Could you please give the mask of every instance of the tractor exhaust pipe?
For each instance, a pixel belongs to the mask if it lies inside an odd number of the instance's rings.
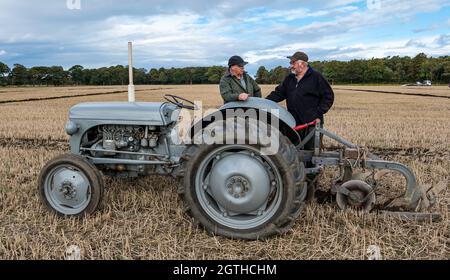
[[[135,88],[133,82],[133,69],[132,50],[132,42],[128,42],[128,58],[129,72],[129,76],[128,95],[128,101],[131,102],[135,102]]]

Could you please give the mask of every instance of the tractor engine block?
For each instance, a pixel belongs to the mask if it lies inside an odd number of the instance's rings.
[[[101,132],[103,135],[103,148],[107,150],[120,150],[120,149],[132,152],[138,152],[141,146],[141,141],[144,137],[144,129],[139,126],[111,125],[106,125],[101,127]]]

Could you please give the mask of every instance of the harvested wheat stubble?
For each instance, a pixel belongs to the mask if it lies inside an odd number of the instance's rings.
[[[450,101],[419,97],[382,94],[371,94],[356,92],[347,92],[337,91],[335,104],[326,117],[325,122],[326,128],[355,143],[366,146],[393,148],[426,147],[431,147],[437,150],[450,150],[450,135],[448,127],[450,127]],[[70,107],[80,102],[97,101],[106,101],[105,96],[91,96],[89,97],[78,97],[61,100],[52,100],[0,105],[0,137],[15,138],[67,139],[63,129]],[[214,108],[220,106],[222,102],[216,85],[204,85],[202,86],[174,86],[170,89],[154,91],[145,91],[146,87],[140,88],[145,90],[135,94],[138,101],[163,101],[163,94],[175,94],[194,100],[201,100],[206,108]],[[107,100],[116,101],[127,101],[127,94],[113,94],[107,96]],[[263,94],[267,95],[274,86],[263,85]]]
[[[81,87],[38,87],[16,88],[4,89],[0,90],[0,104],[5,103],[25,101],[33,101],[49,99],[55,99],[79,96],[99,95],[117,92],[118,93],[127,93],[127,86],[116,86],[94,87],[87,87],[83,86]],[[138,90],[158,90],[172,87],[167,86],[159,86],[140,86]]]
[[[38,199],[36,188],[36,178],[41,166],[52,157],[65,151],[57,149],[52,151],[43,148],[25,149],[12,148],[0,148],[1,165],[0,170],[0,198],[2,202],[0,213],[0,259],[62,259],[67,246],[75,244],[81,248],[83,259],[329,259],[365,259],[367,246],[373,244],[380,247],[384,258],[395,259],[435,259],[448,258],[448,216],[444,209],[450,204],[448,194],[440,202],[439,211],[444,211],[444,221],[439,223],[407,223],[389,218],[382,218],[375,214],[363,215],[350,211],[341,212],[332,204],[310,204],[288,234],[265,241],[243,241],[209,236],[200,228],[195,227],[184,214],[176,193],[176,181],[166,177],[156,176],[129,181],[105,178],[107,187],[103,207],[95,214],[83,219],[66,219],[56,217],[45,210]],[[427,168],[426,164],[414,161],[416,172]],[[442,176],[445,168],[450,167],[446,162],[436,174]]]
[[[332,87],[336,90],[348,90],[353,91],[357,90],[363,92],[387,92],[411,94],[421,94],[417,96],[426,96],[428,95],[433,96],[450,97],[450,88],[447,86],[438,86],[424,87],[404,86],[406,87],[400,86],[358,86],[341,85]]]
[[[47,212],[38,199],[36,179],[44,163],[55,156],[68,151],[68,139],[63,130],[69,108],[79,102],[112,100],[127,101],[127,94],[114,94],[106,96],[75,97],[70,99],[40,101],[0,105],[0,220],[0,259],[62,259],[67,246],[74,244],[80,247],[82,259],[366,259],[368,245],[379,245],[383,259],[450,259],[450,241],[449,224],[450,194],[448,190],[440,197],[434,210],[442,214],[443,222],[433,223],[403,222],[393,218],[384,218],[375,214],[363,215],[350,211],[340,211],[331,203],[309,205],[287,235],[279,236],[267,241],[244,241],[208,236],[201,228],[195,227],[183,213],[176,191],[177,182],[169,177],[154,176],[131,181],[114,180],[106,177],[106,192],[102,209],[93,215],[83,219],[59,218]],[[433,98],[347,91],[338,90],[334,107],[326,116],[326,127],[355,143],[365,145],[385,159],[397,161],[409,165],[421,183],[449,181],[450,177],[450,130],[450,101]],[[168,93],[203,101],[207,108],[220,106],[222,102],[216,85],[203,86],[176,86],[160,91],[145,90],[136,93],[138,101],[162,101],[162,96]],[[321,188],[326,191],[335,174],[327,171],[320,180]],[[394,187],[403,179],[394,176],[386,178]],[[263,92],[266,96],[273,86],[263,85]],[[88,88],[93,92],[100,92],[102,88]]]
[[[450,96],[446,96],[436,95],[424,93],[415,93],[401,92],[387,91],[377,90],[357,89],[342,89],[340,90],[351,91],[365,92],[374,93],[383,93],[387,94],[404,95],[414,96],[427,97],[442,98],[446,99],[450,99]]]

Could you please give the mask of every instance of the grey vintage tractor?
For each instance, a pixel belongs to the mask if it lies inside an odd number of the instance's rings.
[[[251,239],[265,238],[288,231],[299,216],[304,202],[314,196],[316,175],[322,172],[325,166],[337,166],[340,171],[333,184],[332,191],[340,208],[353,208],[371,212],[376,202],[377,182],[386,170],[400,172],[406,179],[406,195],[391,201],[390,205],[402,210],[414,212],[429,206],[434,202],[433,191],[422,188],[416,181],[414,174],[402,164],[381,160],[363,149],[322,128],[318,121],[296,127],[293,117],[284,108],[269,100],[252,98],[244,102],[229,102],[215,112],[191,124],[187,134],[192,143],[175,141],[173,135],[179,124],[179,116],[182,108],[195,110],[195,103],[177,96],[165,95],[166,102],[122,102],[82,103],[71,108],[65,130],[70,136],[70,153],[53,158],[43,167],[38,180],[38,188],[43,202],[52,211],[63,216],[82,216],[93,213],[98,207],[103,195],[104,185],[102,174],[127,178],[155,174],[172,175],[180,180],[178,191],[187,213],[210,233],[236,238]],[[333,151],[327,151],[321,144],[321,136],[330,137],[343,145]],[[269,141],[250,139],[251,132],[266,132],[276,126],[276,133],[269,132]],[[298,131],[309,126],[316,126],[304,139],[300,139]],[[200,135],[219,138],[224,142],[195,141]],[[314,149],[306,151],[303,147],[313,136],[316,140]],[[268,152],[263,150],[276,139],[276,151]],[[267,115],[262,119],[261,111]],[[259,113],[251,116],[250,111]]]

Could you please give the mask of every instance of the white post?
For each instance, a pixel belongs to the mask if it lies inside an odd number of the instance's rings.
[[[133,82],[133,70],[132,51],[132,42],[128,42],[128,58],[129,72],[129,76],[128,95],[128,101],[131,102],[135,102],[135,88]]]

